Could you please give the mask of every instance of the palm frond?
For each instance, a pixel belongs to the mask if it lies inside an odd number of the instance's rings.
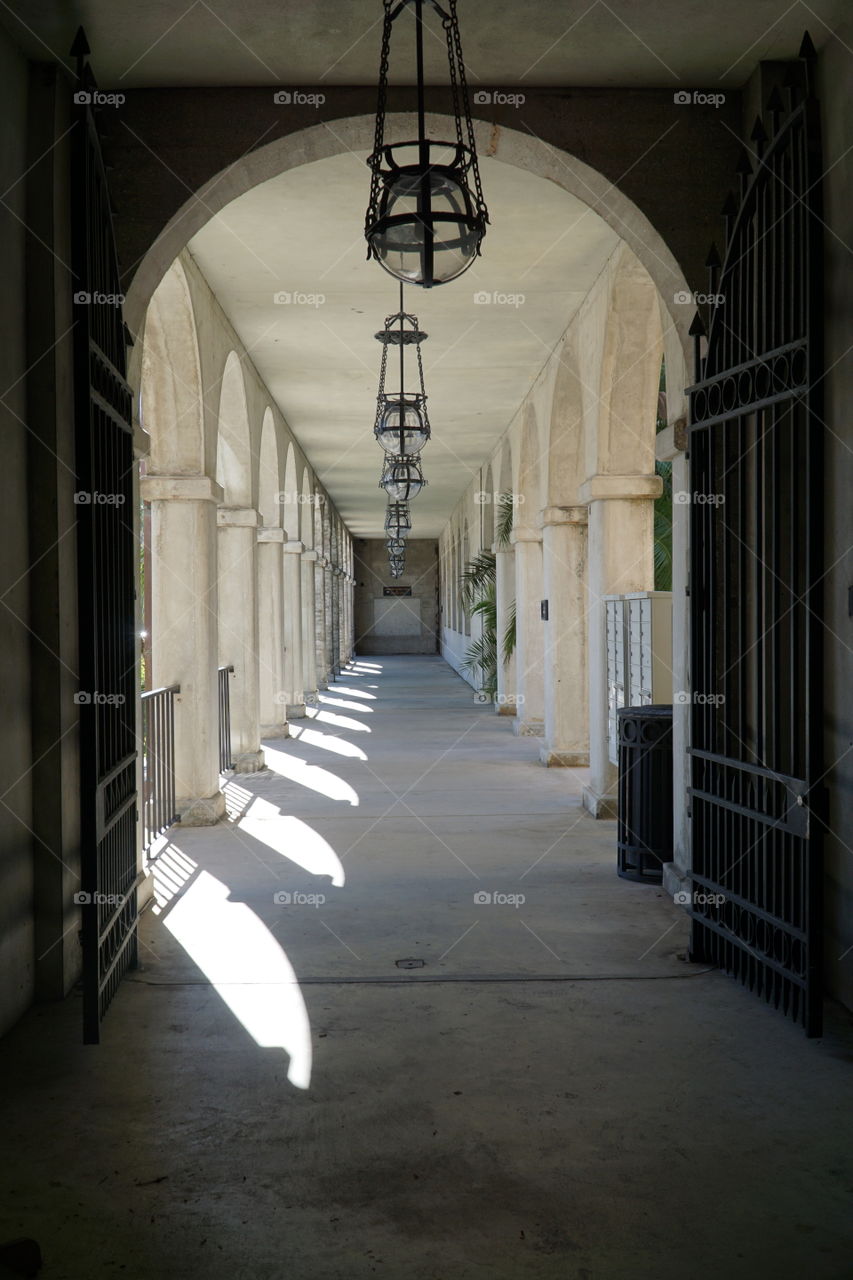
[[[516,646],[516,601],[513,599],[508,609],[502,644],[502,654],[504,663],[508,662],[514,653]]]
[[[495,556],[491,551],[481,550],[463,568],[459,582],[459,600],[464,611],[469,614],[473,605],[480,599],[487,588],[494,585],[496,572],[496,563]]]
[[[495,531],[495,540],[498,547],[505,549],[510,546],[510,540],[514,519],[514,510],[513,495],[507,491],[499,495],[498,506],[498,516]]]

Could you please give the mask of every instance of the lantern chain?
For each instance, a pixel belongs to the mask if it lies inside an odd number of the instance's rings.
[[[395,0],[384,0],[384,15],[380,62],[377,108],[373,151],[371,169],[371,182],[369,202],[365,225],[366,233],[372,227],[378,216],[378,204],[381,185],[380,166],[381,153],[384,142],[384,134],[390,54],[391,33],[393,19],[390,11]],[[368,260],[372,252],[368,247]]]

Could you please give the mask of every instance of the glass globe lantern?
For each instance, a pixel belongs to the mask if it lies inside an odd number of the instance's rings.
[[[364,226],[369,255],[398,280],[427,288],[453,280],[469,268],[478,253],[489,220],[481,185],[455,0],[450,0],[448,13],[436,0],[403,0],[394,7],[386,0],[383,30],[374,149],[367,162],[371,170],[370,198]],[[389,144],[385,140],[385,122],[392,25],[407,9],[414,9],[418,136],[413,140]],[[430,4],[441,20],[447,52],[454,122],[455,141],[432,141],[426,134],[423,40],[423,4]]]
[[[402,566],[392,565],[390,568],[390,576],[395,579],[401,577],[404,570]]]
[[[406,543],[404,537],[389,537],[386,541],[385,546],[390,555],[397,553],[405,553]]]
[[[396,313],[386,317],[383,329],[374,336],[382,345],[382,351],[374,435],[385,451],[397,459],[414,457],[419,454],[430,438],[430,428],[426,408],[426,396],[420,343],[427,338],[427,334],[419,330],[417,317],[403,311],[402,284],[400,290],[400,310]],[[391,347],[398,348],[398,389],[386,392],[386,382],[388,378],[388,354]],[[405,390],[406,370],[405,353],[407,347],[414,347],[417,368],[414,390]]]
[[[404,538],[411,529],[411,519],[408,507],[405,502],[391,502],[388,506],[385,522],[385,530],[389,537],[396,538]]]
[[[406,458],[390,457],[386,461],[385,468],[379,486],[384,488],[390,500],[394,501],[407,502],[418,495],[426,483],[421,470],[419,457]]]

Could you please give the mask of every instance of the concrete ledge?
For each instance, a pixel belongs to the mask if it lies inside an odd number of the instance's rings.
[[[595,819],[606,819],[613,820],[617,818],[617,798],[613,795],[599,795],[588,785],[583,791],[583,806]]]
[[[226,808],[224,792],[218,791],[212,796],[194,799],[188,798],[180,798],[177,802],[176,807],[180,815],[178,825],[186,827],[211,826],[216,824],[225,816]]]
[[[513,725],[513,732],[518,736],[533,736],[540,737],[544,736],[545,729],[544,720],[519,718],[516,716]]]
[[[663,863],[663,875],[662,886],[664,893],[672,897],[676,904],[687,910],[692,899],[693,888],[692,879],[676,862]],[[686,899],[680,899],[680,895],[686,895]]]
[[[236,756],[234,762],[233,769],[235,773],[244,774],[248,774],[258,772],[265,767],[265,761],[262,749],[257,751],[242,753]]]
[[[288,723],[284,722],[273,724],[261,725],[260,730],[260,735],[261,739],[279,739],[286,738],[290,736]]]
[[[549,748],[546,743],[540,750],[540,760],[546,767],[589,767],[589,753],[581,751],[565,751]]]

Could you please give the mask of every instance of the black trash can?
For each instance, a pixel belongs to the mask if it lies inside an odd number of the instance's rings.
[[[663,864],[673,860],[673,768],[672,737],[673,709],[671,705],[650,705],[618,709],[618,876],[638,882],[661,884]]]

